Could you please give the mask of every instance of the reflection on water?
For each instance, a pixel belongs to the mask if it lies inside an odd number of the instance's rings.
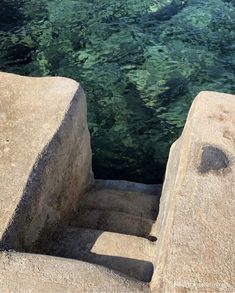
[[[194,96],[201,90],[223,91],[233,93],[235,85],[235,0],[184,0],[118,0],[2,0],[0,14],[0,70],[35,76],[58,75],[70,77],[80,81],[86,91],[89,107],[89,123],[94,154],[94,167],[96,176],[106,178],[117,178],[149,182],[161,181],[170,145],[181,132],[189,106]]]

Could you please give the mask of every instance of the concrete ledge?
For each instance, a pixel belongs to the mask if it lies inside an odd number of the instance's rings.
[[[231,95],[213,92],[201,92],[195,100],[191,108],[182,136],[171,148],[161,200],[159,216],[154,228],[158,238],[158,247],[154,275],[152,279],[152,291],[158,292],[235,292],[235,247],[234,243],[235,227],[235,103],[235,96]]]
[[[4,73],[0,73],[0,188],[1,192],[0,205],[0,232],[1,246],[5,248],[13,248],[19,250],[28,250],[37,239],[42,229],[48,225],[68,222],[76,209],[80,195],[84,193],[89,186],[92,178],[90,138],[87,126],[86,111],[86,100],[82,89],[79,84],[72,80],[58,77],[54,78],[33,78]]]

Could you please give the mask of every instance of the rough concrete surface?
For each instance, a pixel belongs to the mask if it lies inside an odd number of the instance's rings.
[[[201,92],[195,100],[192,106],[181,138],[172,146],[166,173],[166,178],[161,199],[159,217],[154,228],[158,236],[158,251],[155,263],[155,270],[151,285],[153,292],[183,292],[198,292],[202,293],[209,292],[235,292],[235,96],[212,92]],[[201,172],[200,166],[205,158],[205,147],[210,149],[207,153],[208,159],[205,172]]]
[[[72,221],[71,225],[86,228],[96,229],[125,234],[134,235],[141,237],[148,238],[150,232],[153,224],[153,220],[146,218],[133,215],[128,213],[118,212],[111,210],[87,209],[80,209],[76,218]]]
[[[98,181],[94,189],[90,188],[93,181],[91,166],[91,153],[89,132],[87,127],[85,95],[77,82],[64,78],[28,78],[11,74],[0,73],[0,248],[6,249],[11,248],[20,251],[46,253],[53,255],[73,258],[75,260],[36,254],[0,251],[0,293],[31,293],[134,292],[175,293],[235,292],[235,96],[212,92],[202,92],[195,100],[191,108],[182,136],[171,148],[160,205],[160,210],[157,220],[160,186],[150,186],[122,181]],[[148,226],[146,239],[136,236],[98,230],[79,228],[78,210],[87,210],[90,218],[109,221],[105,228],[122,233],[130,233],[122,226],[135,222],[148,219]],[[131,233],[137,235],[138,224],[136,222]],[[111,269],[85,262],[83,260],[107,266]],[[128,277],[120,274],[110,269],[118,270],[130,276]],[[68,226],[77,219],[76,227]],[[146,282],[142,283],[131,277],[135,277]],[[113,219],[110,211],[116,212]],[[122,217],[119,226],[115,224]],[[95,214],[89,214],[93,211],[100,210]]]
[[[127,279],[123,276],[103,267],[76,260],[66,259],[42,255],[27,254],[21,253],[4,253],[0,253],[0,292],[3,293],[87,293],[112,293],[110,292],[124,293],[149,292],[149,289],[147,285],[135,280]]]
[[[80,260],[102,265],[109,268],[145,282],[149,282],[151,279],[153,271],[153,262],[156,251],[155,250],[155,243],[143,238],[134,236],[98,230],[66,226],[62,226],[56,230],[49,232],[50,236],[45,237],[45,241],[41,243],[42,248],[44,248],[43,252],[47,254],[57,256]]]
[[[106,183],[104,189],[94,187],[82,196],[79,205],[77,213],[69,225],[53,226],[44,232],[32,251],[38,253],[80,260],[105,266],[115,271],[120,272],[144,282],[150,282],[153,274],[153,262],[155,258],[156,251],[155,238],[152,236],[149,240],[149,233],[156,218],[155,212],[158,206],[159,199],[159,195],[146,194],[132,191],[120,189],[108,189]]]
[[[90,139],[87,126],[86,111],[86,102],[84,94],[79,84],[72,80],[58,77],[54,78],[38,78],[24,77],[12,74],[0,73],[0,189],[1,193],[0,202],[0,234],[1,246],[16,249],[28,249],[38,237],[40,232],[45,226],[56,223],[67,223],[76,209],[79,196],[88,188],[91,177],[91,158]]]
[[[146,184],[133,182],[122,180],[108,180],[96,179],[95,182],[95,188],[98,189],[108,189],[128,191],[139,192],[139,193],[150,194],[160,196],[161,194],[162,188],[162,184]]]
[[[146,217],[146,218],[155,220],[158,212],[159,197],[154,195],[146,194],[139,192],[121,190],[109,189],[93,189],[88,193],[81,197],[80,207],[93,209],[108,210],[112,210],[118,212],[123,212],[141,217]]]

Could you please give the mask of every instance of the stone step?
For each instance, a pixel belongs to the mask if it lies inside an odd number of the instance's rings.
[[[156,220],[158,212],[159,206],[159,200],[160,196],[158,195],[145,194],[141,192],[128,191],[124,190],[106,189],[100,189],[94,188],[89,192],[82,197],[80,201],[79,206],[81,208],[104,210],[126,213],[141,217],[148,218],[146,219]]]
[[[132,235],[148,238],[152,229],[154,222],[153,220],[142,217],[136,216],[132,214],[120,212],[109,210],[87,209],[81,208],[78,212],[76,219],[71,222],[72,227],[73,226],[101,230]]]
[[[59,227],[53,234],[49,232],[47,237],[45,237],[45,242],[42,246],[47,254],[57,256],[76,259],[104,266],[116,271],[120,272],[144,282],[150,282],[153,272],[153,262],[156,251],[156,244],[146,239],[134,236],[110,232],[105,232],[100,230],[86,229],[68,226]]]
[[[146,184],[121,180],[108,180],[96,179],[95,182],[95,187],[98,189],[108,189],[121,190],[138,192],[160,196],[162,191],[162,184]]]
[[[26,253],[21,253],[12,251],[2,252],[0,254],[0,292],[5,293],[89,293],[150,293],[149,285],[108,269],[102,266],[81,261],[45,255]]]

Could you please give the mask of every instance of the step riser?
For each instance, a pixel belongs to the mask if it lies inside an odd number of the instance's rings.
[[[159,204],[159,197],[151,195],[145,195],[141,193],[131,192],[122,192],[114,190],[94,190],[84,196],[80,203],[80,207],[84,209],[91,209],[106,210],[110,211],[127,213],[133,215],[140,217],[143,217],[148,219],[155,220],[157,216],[158,212]]]
[[[127,191],[140,192],[146,194],[158,196],[160,197],[162,190],[162,185],[160,184],[145,184],[133,182],[122,180],[108,180],[96,179],[95,182],[95,188],[98,189],[111,189],[123,191]]]
[[[147,238],[149,237],[154,221],[144,218],[137,217],[129,214],[113,212],[98,210],[80,210],[78,213],[77,219],[70,224],[73,226],[101,230],[137,236]]]

